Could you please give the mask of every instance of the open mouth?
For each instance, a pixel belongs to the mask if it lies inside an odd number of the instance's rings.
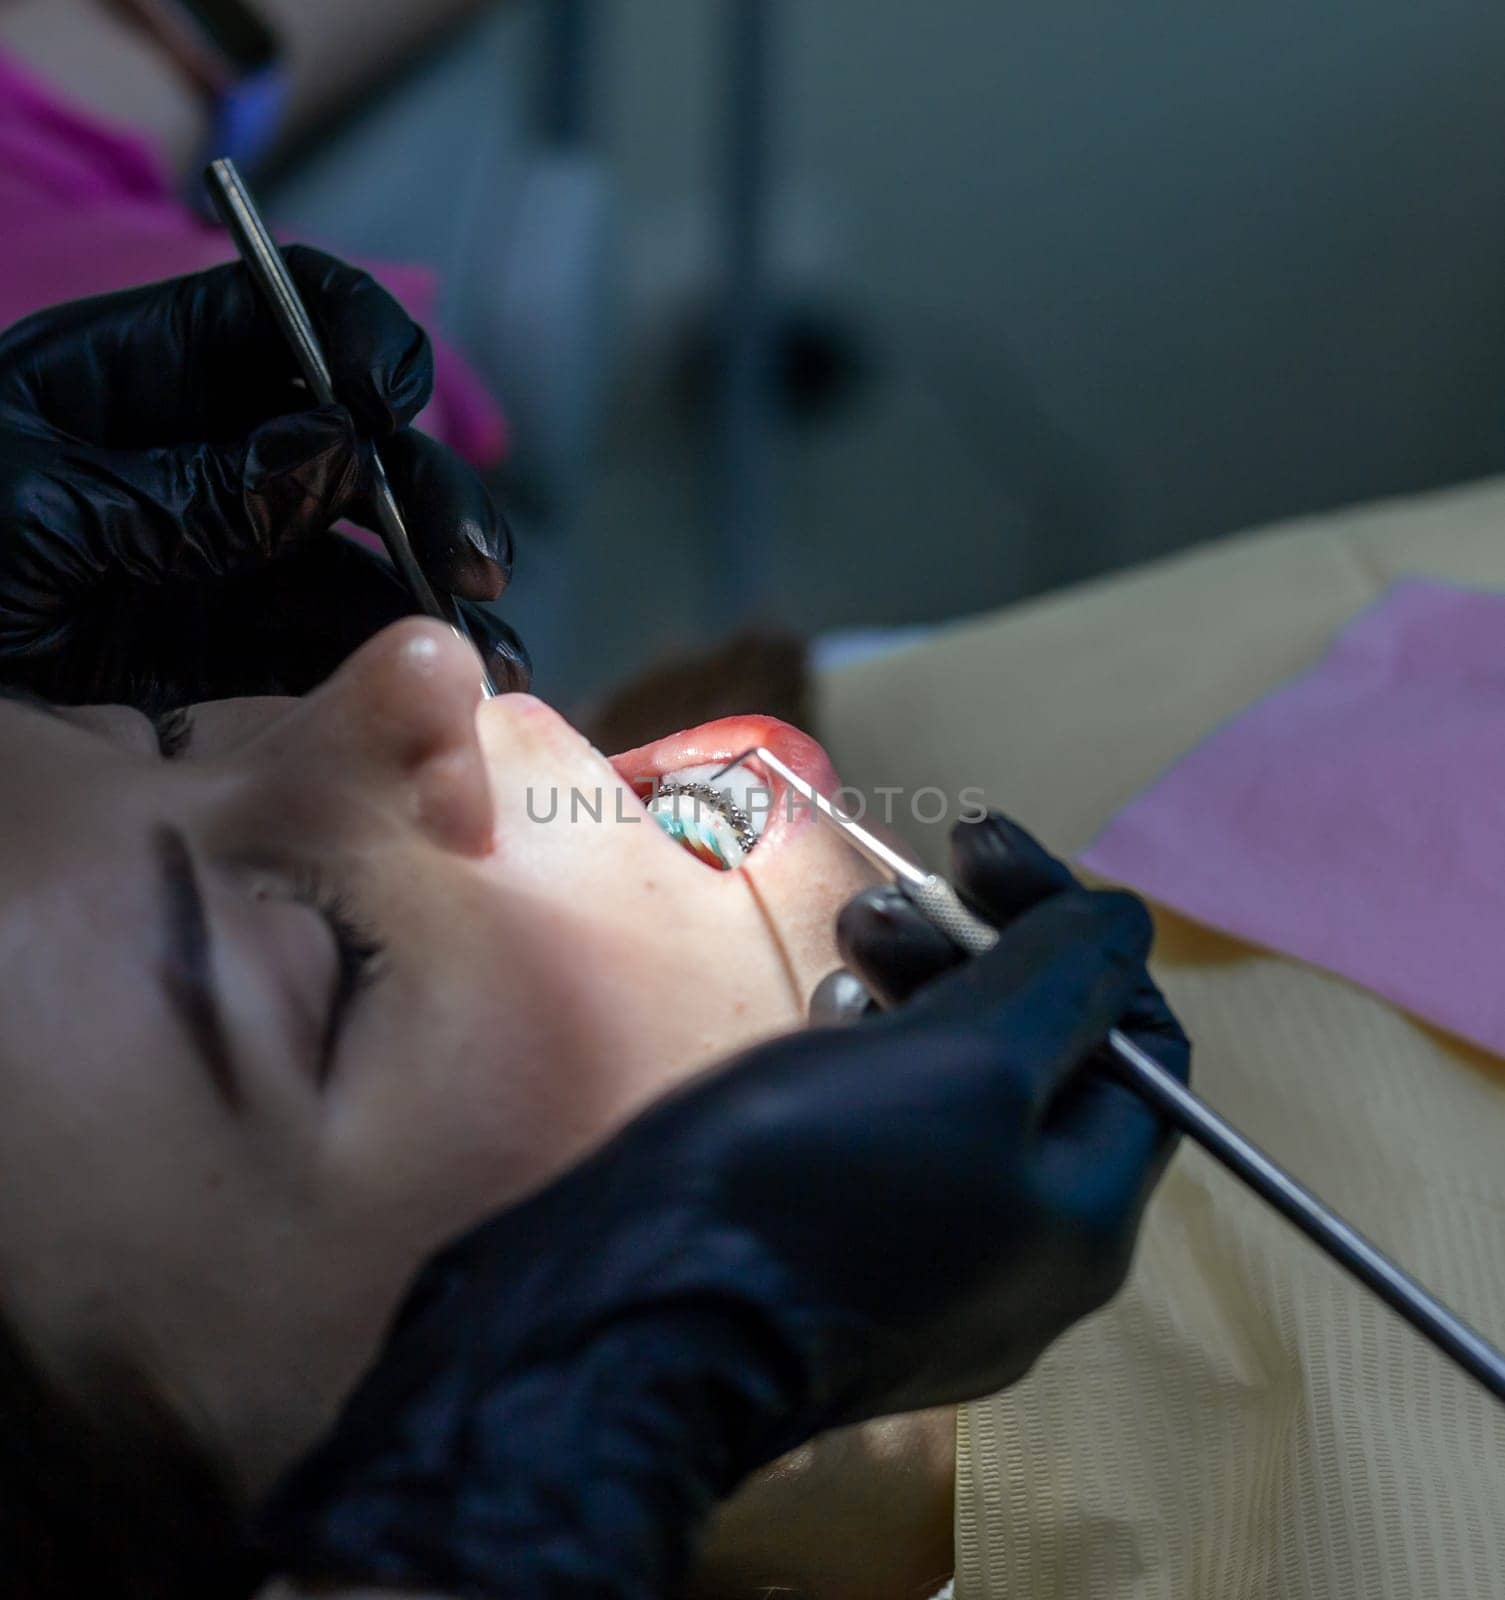
[[[645,801],[648,815],[693,857],[718,870],[737,870],[761,840],[774,800],[769,783],[741,762],[728,772],[711,764],[692,766],[672,773],[657,782]]]
[[[780,838],[809,817],[808,803],[793,804],[784,784],[762,770],[754,757],[727,769],[727,763],[756,745],[767,746],[804,779],[827,793],[836,786],[835,772],[817,742],[778,719],[760,716],[720,719],[613,758],[612,765],[643,800],[647,813],[671,839],[701,864],[721,872],[738,871],[757,850],[766,854]]]

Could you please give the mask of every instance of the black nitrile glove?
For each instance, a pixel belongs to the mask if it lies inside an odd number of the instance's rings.
[[[896,887],[870,888],[846,904],[837,921],[838,943],[844,960],[883,1006],[899,1005],[924,984],[965,962],[967,956],[923,917]],[[952,881],[969,905],[1000,927],[1051,895],[1083,888],[1077,877],[1017,823],[995,811],[980,820],[960,823],[951,835]],[[1185,1052],[1185,1038],[1157,990],[1150,985],[1143,1000],[1148,1034],[1163,1030],[1165,1041]],[[1156,1042],[1147,1038],[1145,1047],[1154,1053]]]
[[[936,978],[966,963],[968,957],[926,920],[895,886],[865,890],[842,909],[837,926],[838,944],[845,961],[882,1007],[900,1006]],[[1057,895],[1081,893],[1083,887],[1073,873],[1018,824],[996,811],[977,821],[958,824],[951,836],[952,882],[970,907],[1001,928]],[[1120,1079],[1115,1056],[1105,1047],[1093,1056],[1101,1071],[1085,1077],[1077,1093],[1099,1096],[1117,1134],[1138,1123],[1152,1180],[1157,1181],[1180,1136],[1149,1109]],[[1190,1073],[1190,1042],[1147,971],[1119,1028],[1184,1081]]]
[[[662,1597],[674,1592],[702,1516],[748,1472],[821,1429],[987,1393],[1016,1380],[1058,1334],[1117,1290],[1168,1141],[1138,1102],[1079,1070],[1111,1025],[1130,1026],[1147,993],[1148,916],[1131,896],[1065,891],[1022,913],[1005,903],[999,946],[895,1009],[846,1029],[805,1032],[759,1049],[655,1105],[585,1164],[452,1247],[421,1277],[379,1361],[324,1444],[279,1488],[262,1523],[272,1570],[293,1577],[474,1597]],[[1162,1009],[1154,1039],[1167,1066],[1185,1072],[1187,1046]],[[984,913],[994,914],[985,890],[968,886]]]
[[[163,704],[257,692],[304,692],[371,633],[414,608],[408,593],[385,562],[326,531],[341,517],[369,524],[367,439],[378,441],[422,565],[438,586],[478,602],[501,594],[511,570],[511,536],[477,476],[449,450],[407,426],[431,395],[434,366],[427,336],[368,275],[306,246],[284,252],[324,344],[342,407],[309,410],[291,355],[240,264],[42,311],[0,334],[0,677],[56,700]],[[511,630],[477,606],[465,612],[501,686],[526,686],[526,657]]]

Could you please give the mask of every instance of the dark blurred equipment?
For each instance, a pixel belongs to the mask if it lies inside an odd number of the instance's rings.
[[[596,34],[599,23],[598,0],[551,0],[544,15],[545,57],[542,66],[544,100],[541,120],[544,136],[555,146],[582,146],[591,132],[589,107],[594,103],[595,76],[599,61]]]
[[[385,88],[380,100],[360,109],[293,154],[261,196],[278,230],[330,242],[355,255],[434,267],[441,289],[434,324],[465,354],[507,413],[511,437],[504,492],[510,510],[528,509],[542,528],[568,527],[587,476],[612,371],[618,253],[615,186],[595,142],[589,109],[600,51],[598,7],[592,0],[551,0],[537,7],[501,6],[484,14]]]
[[[813,419],[849,395],[865,370],[859,344],[851,329],[829,307],[779,305],[769,272],[768,215],[775,156],[774,106],[779,74],[782,10],[778,0],[725,0],[721,225],[723,302],[703,351],[689,355],[692,381],[697,363],[707,371],[716,390],[713,413],[719,418],[719,494],[720,548],[710,565],[712,606],[723,622],[754,616],[768,602],[763,577],[774,522],[773,487],[774,430],[781,417]]]
[[[723,350],[721,523],[723,548],[711,567],[718,591],[712,597],[724,618],[744,616],[757,607],[763,556],[770,535],[770,460],[769,333],[771,325],[767,291],[765,230],[770,162],[771,100],[779,0],[725,0],[729,8],[724,62],[726,111],[723,211],[725,330]]]
[[[780,295],[774,299],[767,337],[760,353],[757,372],[762,404],[775,423],[815,424],[837,415],[858,393],[871,368],[865,344],[843,310],[833,303],[808,298],[792,301]],[[687,333],[677,374],[688,416],[714,414],[725,389],[730,365],[725,318],[699,324]]]
[[[279,131],[285,95],[281,41],[276,32],[249,0],[107,0],[154,39],[206,103],[212,120],[205,150],[215,155],[234,159],[249,168],[273,145]]]

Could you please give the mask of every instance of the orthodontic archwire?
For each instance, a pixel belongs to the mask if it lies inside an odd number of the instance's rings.
[[[663,797],[676,798],[685,795],[715,811],[726,820],[731,827],[744,854],[749,854],[758,841],[759,835],[746,811],[725,792],[704,781],[681,781],[672,779],[655,785],[650,802]]]

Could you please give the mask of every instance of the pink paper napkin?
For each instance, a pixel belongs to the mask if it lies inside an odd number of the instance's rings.
[[[1505,597],[1411,578],[1400,581],[1342,631],[1318,667],[1262,700],[1210,737],[1112,820],[1082,859],[1088,868],[1206,924],[1343,975],[1416,1015],[1505,1055]]]

